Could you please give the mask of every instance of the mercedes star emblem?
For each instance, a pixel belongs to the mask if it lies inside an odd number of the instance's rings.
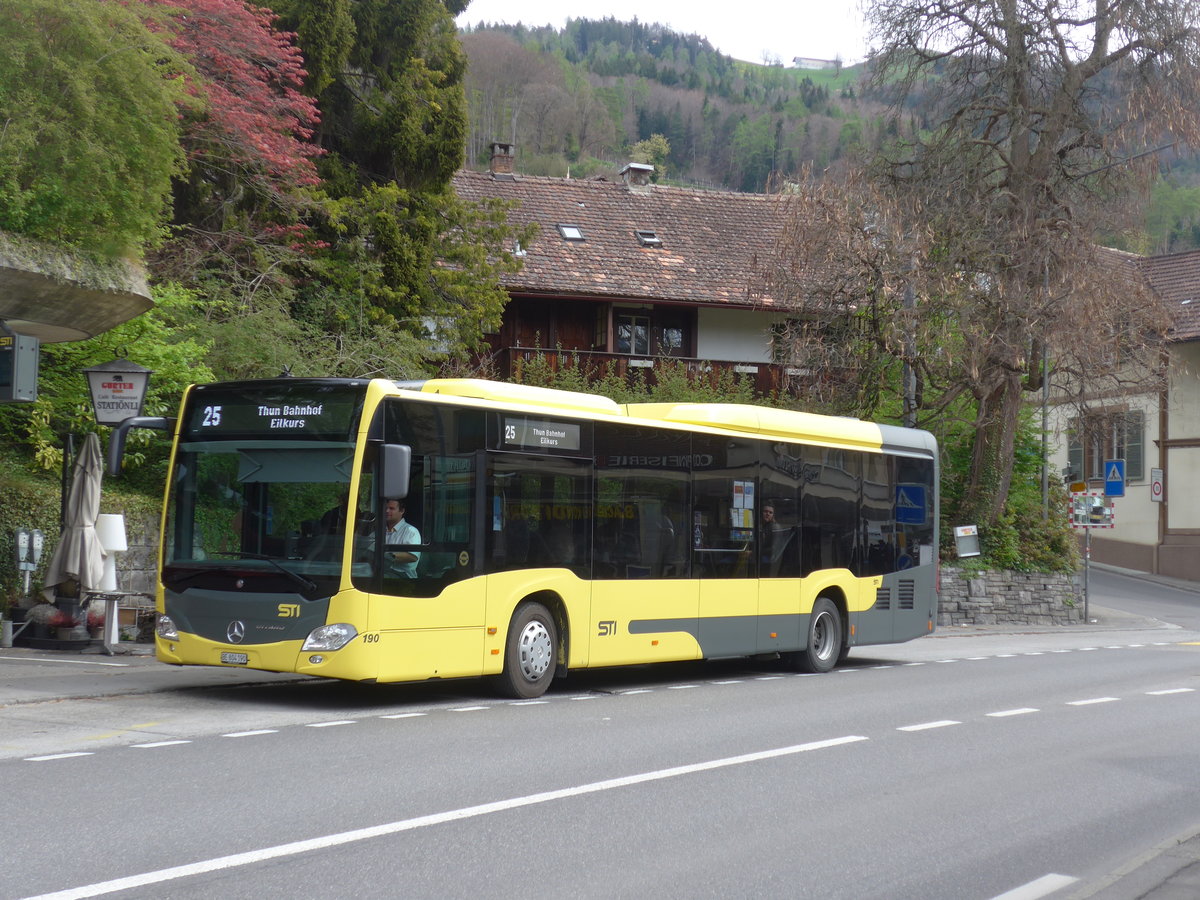
[[[239,643],[243,640],[245,633],[245,623],[239,620],[235,620],[229,624],[226,633],[228,641],[235,644]]]

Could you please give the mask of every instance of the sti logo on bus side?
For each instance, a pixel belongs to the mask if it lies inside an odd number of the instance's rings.
[[[278,604],[278,617],[288,618],[291,617],[300,617],[300,608],[299,604]]]
[[[611,636],[616,634],[616,622],[612,620],[608,620],[604,621],[599,621],[599,627],[598,636],[602,637],[607,636]]]

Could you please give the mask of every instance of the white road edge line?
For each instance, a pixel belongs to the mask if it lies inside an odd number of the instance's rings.
[[[773,749],[615,778],[437,813],[216,858],[30,897],[25,900],[77,900],[227,869],[400,833],[417,829],[594,793],[729,767],[763,761],[868,740],[867,736],[850,735],[842,737]]]
[[[991,900],[1037,900],[1077,882],[1079,879],[1075,877],[1057,874],[1048,874],[997,896]]]
[[[25,758],[23,761],[30,761],[39,762],[94,755],[92,752],[68,752],[63,753]]]
[[[20,656],[12,656],[0,655],[0,660],[13,660],[17,661],[59,664],[68,664],[102,666],[111,667],[130,667],[130,664],[111,662],[107,662],[76,660],[52,658],[54,659]]]

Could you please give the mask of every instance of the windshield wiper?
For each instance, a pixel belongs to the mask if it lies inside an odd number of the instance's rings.
[[[212,555],[265,561],[269,563],[286,576],[312,593],[318,589],[316,583],[282,565],[277,559],[268,555],[243,551],[209,551]]]

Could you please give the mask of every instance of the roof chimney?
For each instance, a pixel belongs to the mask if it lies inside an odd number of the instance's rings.
[[[514,162],[515,144],[495,141],[490,144],[491,153],[489,171],[494,175],[512,175],[514,171]]]
[[[620,173],[627,188],[644,192],[649,192],[650,178],[656,169],[653,165],[634,162],[630,162],[622,169]]]

